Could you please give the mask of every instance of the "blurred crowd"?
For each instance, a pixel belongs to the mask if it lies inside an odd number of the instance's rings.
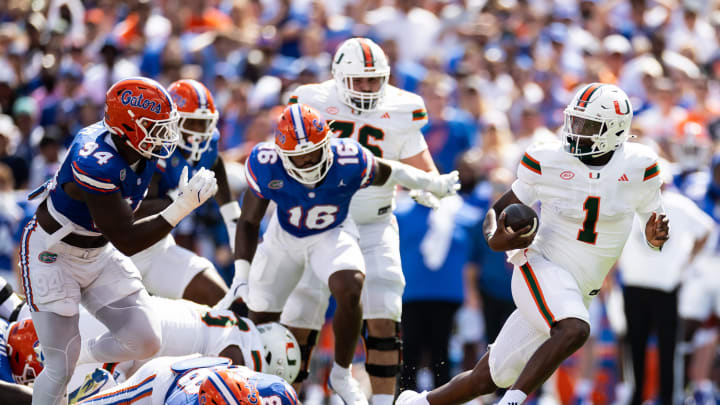
[[[502,256],[492,252],[473,232],[489,203],[509,186],[522,153],[531,142],[554,139],[563,122],[563,111],[578,85],[596,81],[616,84],[629,94],[635,113],[632,129],[639,141],[653,145],[666,160],[670,183],[720,222],[720,159],[713,158],[720,144],[720,1],[712,0],[373,0],[151,0],[0,0],[0,269],[11,272],[22,222],[34,212],[23,196],[53,175],[76,131],[102,118],[105,89],[121,78],[138,75],[151,77],[165,85],[182,78],[198,79],[211,90],[220,113],[221,154],[229,164],[231,182],[252,146],[271,135],[275,116],[296,86],[329,79],[333,51],[350,36],[369,36],[381,45],[392,64],[391,84],[424,96],[430,121],[423,131],[440,172],[462,168],[464,201],[427,214],[426,232],[432,237],[443,237],[442,215],[457,218],[457,211],[479,210],[455,222],[468,232],[446,236],[461,239],[455,247],[469,252],[453,262],[423,247],[423,240],[403,243],[408,303],[427,300],[450,302],[465,318],[483,310],[487,324],[469,332],[461,327],[455,344],[471,364],[480,351],[473,345],[480,341],[492,342],[498,317],[512,309],[508,268]],[[185,236],[183,243],[211,258],[222,271],[231,261],[218,212],[208,208],[177,231]],[[398,213],[400,220],[414,209],[402,200]],[[447,370],[435,374],[437,385],[449,376]],[[439,268],[453,277],[431,278]],[[446,294],[433,294],[440,281]],[[234,182],[237,192],[242,189],[242,179]],[[418,268],[429,267],[428,277]],[[441,230],[430,232],[434,223]]]

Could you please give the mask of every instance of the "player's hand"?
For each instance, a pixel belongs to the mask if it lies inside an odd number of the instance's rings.
[[[241,282],[237,284],[233,283],[233,284],[225,295],[213,308],[218,309],[229,309],[236,300],[242,300],[242,302],[247,302],[248,288],[248,282]]]
[[[217,192],[217,183],[213,171],[202,168],[188,181],[188,166],[184,167],[179,180],[177,197],[160,215],[167,220],[170,225],[175,226],[186,216],[191,213],[194,209],[200,206]]]
[[[497,228],[492,236],[488,241],[488,244],[491,249],[497,251],[504,251],[518,249],[523,249],[529,246],[533,241],[537,233],[537,231],[529,235],[522,236],[530,231],[532,227],[528,225],[517,231],[513,231],[509,226],[506,226],[505,222],[507,214],[503,212],[500,215],[497,221]],[[485,220],[494,220],[495,217],[493,209]]]
[[[422,190],[411,190],[409,194],[412,199],[416,202],[421,205],[434,209],[439,208],[440,202],[438,198],[432,193],[428,191]]]
[[[459,178],[459,172],[455,170],[449,173],[441,175],[437,175],[427,189],[429,191],[439,198],[443,198],[447,196],[454,195],[460,189]]]
[[[647,239],[647,243],[656,248],[661,248],[668,239],[669,237],[669,220],[665,214],[659,214],[653,212],[647,222],[645,228],[645,235]]]

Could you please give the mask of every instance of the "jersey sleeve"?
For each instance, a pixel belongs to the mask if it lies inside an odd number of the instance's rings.
[[[81,187],[84,191],[94,194],[106,194],[119,191],[121,182],[118,176],[122,169],[113,164],[113,159],[117,161],[119,157],[113,156],[108,159],[101,159],[97,158],[93,155],[83,157],[76,154],[70,162],[72,176],[75,183]]]
[[[267,190],[260,185],[265,183],[260,181],[258,176],[261,176],[260,167],[262,164],[258,159],[262,144],[258,144],[253,149],[250,155],[245,162],[245,174],[249,189],[258,197],[264,199],[269,199]],[[280,158],[275,154],[275,160]],[[276,153],[274,151],[266,151],[270,153]]]
[[[375,175],[375,159],[373,155],[370,151],[358,144],[357,145],[360,150],[358,155],[362,169],[360,176],[360,189],[365,188],[371,185],[374,179]]]
[[[535,203],[538,199],[536,188],[536,185],[542,175],[542,169],[540,161],[531,155],[532,151],[528,151],[523,156],[518,167],[517,174],[517,178],[512,185],[512,190],[521,202],[529,206]]]
[[[663,212],[660,186],[662,182],[660,171],[657,160],[652,162],[652,163],[645,167],[644,171],[640,197],[636,208],[636,212],[647,221],[652,212]]]

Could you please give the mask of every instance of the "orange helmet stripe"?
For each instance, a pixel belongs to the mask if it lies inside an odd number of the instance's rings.
[[[579,99],[577,105],[579,107],[586,107],[587,103],[594,92],[602,86],[601,84],[593,84],[587,87]]]
[[[358,42],[360,43],[363,53],[364,61],[364,66],[367,67],[374,67],[374,58],[370,47],[364,39],[360,38],[358,38]]]

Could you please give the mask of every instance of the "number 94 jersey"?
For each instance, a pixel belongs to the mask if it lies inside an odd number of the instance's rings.
[[[330,138],[330,143],[333,162],[324,179],[312,188],[298,182],[288,175],[284,168],[273,143],[267,142],[256,145],[247,160],[245,167],[249,189],[260,198],[271,200],[277,204],[277,217],[282,228],[293,236],[303,237],[317,234],[341,224],[347,216],[351,199],[357,191],[370,185],[374,178],[374,156],[354,140]]]
[[[596,168],[588,167],[577,158],[566,152],[559,141],[532,145],[522,158],[517,171],[518,178],[512,185],[513,192],[526,206],[540,200],[541,210],[539,232],[529,250],[538,251],[552,262],[571,272],[584,293],[599,289],[607,273],[620,255],[632,228],[635,212],[646,221],[653,211],[661,211],[660,187],[661,183],[656,155],[649,147],[636,143],[627,142],[615,151],[610,161],[604,166]],[[518,267],[526,262],[522,251],[509,252],[510,261]]]

